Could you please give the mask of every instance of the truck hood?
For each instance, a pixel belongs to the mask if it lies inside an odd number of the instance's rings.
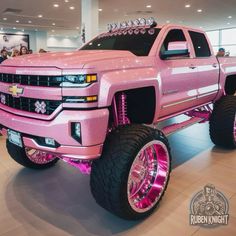
[[[54,67],[62,69],[83,69],[86,64],[93,64],[97,62],[102,62],[103,60],[106,65],[111,59],[130,58],[136,58],[135,55],[127,51],[121,51],[99,50],[95,50],[91,51],[83,50],[85,51],[65,52],[50,53],[34,54],[18,57],[11,59],[5,60],[2,64],[3,66],[26,67]]]

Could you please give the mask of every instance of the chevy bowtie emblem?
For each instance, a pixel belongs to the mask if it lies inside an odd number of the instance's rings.
[[[12,85],[11,87],[10,85],[8,90],[12,95],[13,96],[18,96],[23,94],[24,89],[22,88],[20,88],[16,85]]]

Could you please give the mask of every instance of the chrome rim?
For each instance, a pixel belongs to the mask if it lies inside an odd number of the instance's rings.
[[[127,190],[129,203],[133,210],[137,212],[142,213],[149,211],[153,207],[154,207],[161,197],[165,189],[167,182],[169,174],[169,170],[170,162],[169,153],[165,144],[159,141],[152,141],[144,146],[139,152],[135,158],[130,170],[128,180]]]
[[[27,156],[33,163],[38,164],[47,164],[51,162],[57,158],[55,155],[47,152],[45,152],[38,150],[29,148],[25,148],[26,154]]]

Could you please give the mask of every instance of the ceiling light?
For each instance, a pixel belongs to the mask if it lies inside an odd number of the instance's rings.
[[[54,4],[53,6],[56,8],[60,7],[59,6],[59,4]]]
[[[99,11],[100,12],[102,12],[104,10],[100,8]]]
[[[19,20],[16,20],[16,23],[19,23]]]
[[[190,8],[192,6],[190,4],[186,4],[185,7],[186,8]]]
[[[65,0],[65,3],[68,3],[69,1],[70,0]]]
[[[41,18],[44,16],[41,14],[39,14],[38,17]]]
[[[197,12],[200,13],[202,12],[202,9],[198,9]]]
[[[151,8],[153,6],[149,5],[146,5],[146,8]]]
[[[232,16],[228,16],[229,19],[232,19]]]
[[[16,27],[13,27],[13,30],[16,30]]]
[[[53,23],[51,24],[54,26],[57,24]]]
[[[76,8],[74,6],[70,6],[69,8],[70,10],[74,10]]]
[[[29,20],[28,23],[31,24],[33,22]]]
[[[3,18],[4,21],[8,20],[6,19],[8,18]]]

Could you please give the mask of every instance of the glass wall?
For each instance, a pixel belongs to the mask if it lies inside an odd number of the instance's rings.
[[[231,28],[233,29],[221,29],[207,32],[207,34],[213,46],[214,52],[217,53],[218,49],[222,47],[227,51],[225,52],[230,54],[230,56],[236,56],[236,28]]]

